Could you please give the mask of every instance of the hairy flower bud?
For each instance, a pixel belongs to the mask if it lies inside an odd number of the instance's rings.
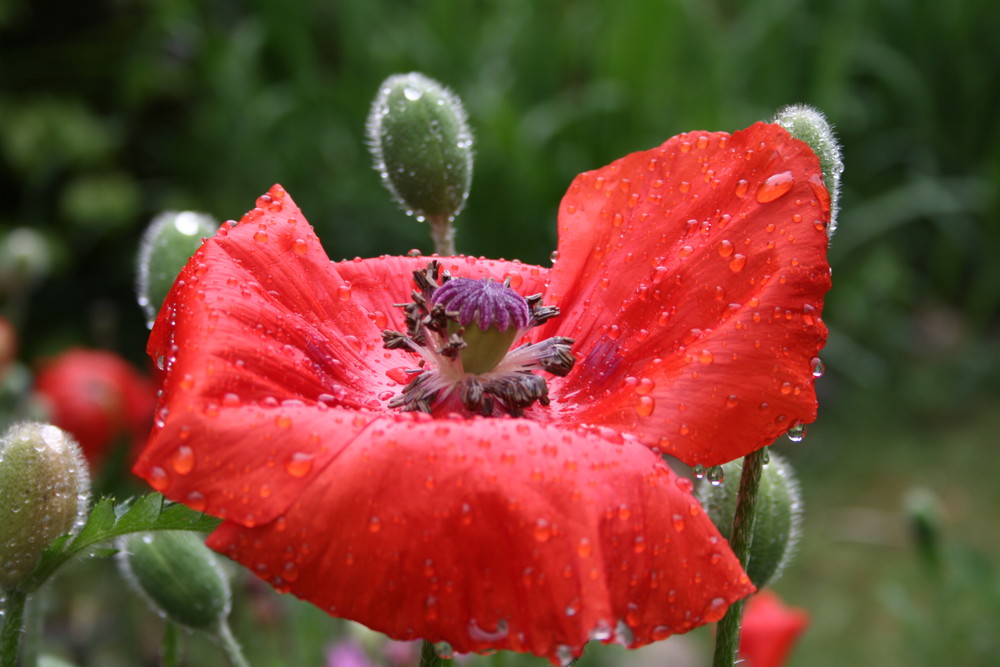
[[[208,214],[189,211],[162,213],[153,219],[141,239],[137,265],[137,289],[138,301],[147,316],[147,322],[150,328],[163,301],[180,271],[200,245],[203,238],[213,236],[218,225]]]
[[[806,105],[793,105],[782,108],[776,115],[774,122],[782,126],[794,137],[807,143],[819,159],[828,198],[828,204],[823,200],[824,204],[829,206],[830,221],[827,235],[832,236],[836,229],[839,209],[839,196],[841,176],[844,168],[840,146],[831,126],[822,113],[815,109]]]
[[[381,86],[374,101],[367,123],[367,133],[376,168],[384,183],[403,209],[421,219],[452,219],[463,207],[471,185],[472,169],[472,137],[461,102],[455,95],[435,81],[419,73],[390,76]]]
[[[29,422],[10,427],[0,439],[0,588],[8,589],[15,588],[25,580],[37,564],[43,552],[57,538],[80,527],[85,517],[89,496],[89,473],[78,446],[68,434],[53,425]]]
[[[186,531],[162,531],[127,535],[118,541],[119,565],[124,576],[142,596],[146,598],[156,612],[179,624],[196,630],[216,631],[229,612],[231,595],[229,585],[214,554],[206,547],[198,534]]]
[[[769,462],[763,467],[758,494],[757,510],[749,561],[745,570],[754,584],[760,590],[777,579],[791,559],[801,530],[802,501],[799,486],[788,463],[777,454],[769,451]],[[698,496],[715,525],[726,539],[730,539],[743,462],[739,460],[722,465],[722,479],[711,471],[709,477],[720,483],[703,483],[699,489]]]

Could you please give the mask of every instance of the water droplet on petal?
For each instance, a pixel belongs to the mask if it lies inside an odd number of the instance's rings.
[[[534,531],[534,537],[536,541],[545,543],[552,537],[552,528],[546,519],[538,519],[535,524]]]
[[[151,487],[158,492],[164,492],[169,486],[170,482],[166,471],[162,468],[158,466],[154,466],[150,471],[148,481]]]
[[[285,463],[285,469],[291,476],[299,478],[305,477],[311,470],[313,466],[315,455],[301,452],[294,452]]]
[[[730,258],[729,266],[730,270],[734,272],[734,273],[739,272],[744,268],[747,262],[747,256],[737,253]]]
[[[651,415],[655,408],[655,402],[652,397],[645,395],[638,396],[635,406],[635,410],[638,415],[643,417],[647,417]]]
[[[797,443],[803,441],[807,432],[807,425],[804,423],[799,423],[792,426],[786,433],[789,440]]]
[[[725,478],[724,473],[724,468],[720,465],[716,465],[708,469],[707,474],[707,478],[712,486],[717,487],[723,483]]]
[[[197,512],[203,512],[207,506],[206,498],[200,493],[192,490],[185,498],[184,503],[193,510]]]
[[[373,533],[378,533],[381,529],[381,524],[380,519],[376,516],[371,516],[369,523],[369,531]]]
[[[191,447],[184,445],[180,445],[171,458],[171,466],[176,473],[184,475],[190,473],[194,466],[195,460],[194,452]]]
[[[306,241],[302,238],[294,240],[292,247],[294,253],[298,255],[305,255],[308,249],[308,245]]]
[[[726,612],[727,608],[727,604],[725,598],[717,597],[711,600],[703,613],[703,617],[706,622],[716,622],[722,619]]]
[[[794,184],[794,177],[791,171],[785,171],[768,177],[761,185],[758,190],[756,196],[757,201],[761,203],[767,203],[775,200],[784,195],[791,190]]]
[[[812,374],[814,378],[818,378],[822,377],[825,371],[825,366],[820,358],[816,357],[811,360]]]

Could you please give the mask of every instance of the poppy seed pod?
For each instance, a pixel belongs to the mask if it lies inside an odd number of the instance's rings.
[[[147,599],[155,611],[177,623],[196,630],[214,631],[229,613],[231,596],[229,585],[214,555],[204,544],[199,535],[187,530],[129,534],[118,541],[120,569],[125,577],[141,595]]]
[[[213,236],[218,225],[208,214],[190,211],[175,212],[169,211],[156,216],[145,231],[141,240],[137,264],[137,298],[147,317],[147,323],[151,326],[159,308],[181,269],[205,238]]]
[[[761,589],[777,580],[792,557],[801,531],[802,502],[800,488],[789,464],[777,454],[768,451],[769,461],[762,470],[750,556],[746,571],[754,585]],[[742,461],[734,461],[721,466],[723,472],[721,481],[710,473],[709,478],[716,480],[711,483],[702,483],[697,495],[723,537],[731,540],[732,524],[740,483]]]
[[[419,73],[390,76],[381,86],[374,101],[367,123],[367,133],[376,168],[386,186],[403,209],[421,219],[441,218],[449,220],[461,212],[470,189],[472,173],[473,140],[461,102],[455,95],[435,81]]]
[[[80,527],[85,517],[89,496],[89,472],[77,444],[67,433],[52,425],[29,422],[11,426],[0,440],[0,588],[13,589],[22,584],[37,564],[43,552],[57,538]]]

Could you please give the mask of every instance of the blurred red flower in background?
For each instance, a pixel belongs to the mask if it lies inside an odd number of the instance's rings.
[[[505,280],[521,295],[540,294],[562,314],[518,333],[531,345],[572,338],[577,365],[541,387],[525,368],[484,377],[484,383],[527,381],[541,399],[484,417],[447,398],[461,391],[441,353],[423,345],[420,331],[391,349],[383,347],[383,329],[414,329],[394,305],[406,300],[427,259],[390,257],[331,263],[293,200],[277,185],[237,224],[226,225],[191,258],[162,307],[147,349],[163,373],[163,392],[152,437],[134,470],[168,497],[225,519],[208,542],[278,588],[397,638],[448,642],[459,652],[512,648],[566,663],[590,638],[639,646],[720,618],[730,603],[754,590],[730,550],[692,496],[690,481],[675,476],[658,454],[663,450],[691,464],[714,465],[742,456],[816,415],[812,368],[827,333],[819,314],[830,279],[826,257],[828,203],[816,156],[777,125],[758,124],[735,134],[693,132],[576,178],[560,207],[558,260],[552,268],[466,257],[438,258],[442,269],[462,278]],[[400,395],[426,374],[436,389],[399,409]],[[509,368],[520,347],[496,367]]]
[[[743,618],[739,649],[739,653],[746,667],[780,667],[784,665],[797,639],[808,625],[809,617],[804,610],[786,606],[777,594],[768,589],[755,594],[746,604]]]
[[[77,439],[92,469],[96,470],[100,466],[111,447],[122,438],[137,443],[143,442],[149,433],[156,399],[153,383],[117,354],[109,351],[78,348],[73,348],[43,362],[36,379],[35,393],[49,412],[49,418],[53,424],[69,432]]]

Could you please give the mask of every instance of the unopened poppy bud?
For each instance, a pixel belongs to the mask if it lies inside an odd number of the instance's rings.
[[[179,624],[194,629],[215,632],[224,621],[230,610],[230,587],[215,557],[196,533],[185,531],[159,531],[147,533],[136,533],[125,536],[118,541],[119,565],[124,576],[142,596],[146,598],[156,612]]]
[[[140,243],[137,272],[137,289],[138,301],[146,315],[150,327],[162,303],[180,271],[200,245],[203,239],[214,235],[218,225],[208,214],[189,211],[163,213],[154,218],[145,232]]]
[[[829,206],[830,220],[827,235],[832,236],[836,229],[839,206],[839,194],[841,177],[844,167],[840,145],[829,123],[821,112],[806,105],[790,105],[779,110],[775,117],[774,122],[782,126],[794,137],[808,144],[819,159],[828,200],[821,196],[821,203],[824,207]]]
[[[777,454],[768,451],[769,461],[763,468],[759,488],[753,536],[746,572],[756,587],[762,589],[777,579],[791,559],[801,531],[802,502],[800,489],[789,464]],[[714,482],[701,484],[699,498],[721,534],[727,539],[731,539],[732,525],[740,482],[742,460],[737,460],[721,466],[721,481],[718,468],[709,471],[709,478]]]
[[[78,446],[69,435],[55,426],[32,421],[11,426],[0,439],[0,588],[13,589],[23,583],[39,561],[43,551],[57,538],[80,527],[85,519],[89,496],[89,473]]]
[[[456,96],[437,82],[419,73],[390,76],[379,89],[367,121],[367,134],[375,165],[385,185],[405,211],[421,219],[449,221],[463,209],[471,184],[473,151],[473,140],[462,104]]]
[[[904,498],[904,510],[907,517],[912,538],[921,557],[927,565],[935,568],[940,565],[941,555],[941,527],[944,511],[940,499],[928,489],[919,487],[909,490]]]
[[[30,228],[23,227],[11,230],[0,242],[0,291],[15,293],[31,287],[49,274],[52,266],[52,252],[49,241],[39,232]]]

